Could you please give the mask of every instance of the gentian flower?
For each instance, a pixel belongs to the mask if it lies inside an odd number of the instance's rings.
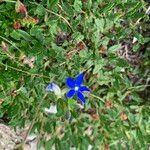
[[[80,85],[83,83],[84,78],[84,74],[82,73],[81,73],[74,79],[73,79],[70,77],[69,76],[66,80],[66,83],[67,85],[70,89],[66,95],[69,99],[70,98],[74,96],[75,94],[83,105],[85,102],[85,98],[83,94],[83,92],[90,92],[90,89],[88,87]]]
[[[46,91],[50,91],[55,93],[56,96],[61,97],[61,91],[60,87],[56,84],[55,83],[51,83],[47,85],[49,86],[46,87]]]

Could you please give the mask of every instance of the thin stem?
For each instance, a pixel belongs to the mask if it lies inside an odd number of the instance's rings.
[[[52,79],[50,77],[40,74],[33,74],[29,72],[21,70],[22,69],[15,68],[11,66],[3,64],[4,63],[0,63],[0,65],[7,67],[16,71],[21,72],[30,76],[35,76],[43,78]]]
[[[2,36],[0,36],[0,38],[4,40],[10,44],[20,52],[22,51],[11,41]]]
[[[16,1],[8,0],[0,0],[0,2],[5,2],[16,3]]]
[[[98,96],[94,95],[95,94],[90,94],[90,96],[91,96],[98,99],[104,103],[105,103],[103,99]]]
[[[17,61],[15,56],[11,55],[12,54],[6,51],[5,53],[1,53],[7,55],[9,58],[10,59],[14,61],[14,62],[22,67],[24,67],[23,63],[22,65],[19,61]]]
[[[40,108],[43,102],[47,95],[46,93],[43,98],[40,102],[38,106],[37,107],[34,118],[31,123],[29,127],[25,136],[23,144],[24,143],[25,145],[28,135],[29,135],[34,124],[38,116]]]
[[[150,86],[150,85],[141,85],[137,86],[128,88],[128,90],[136,89],[141,88],[145,88]]]
[[[23,66],[20,62],[16,60],[16,59],[14,55],[13,57],[9,51],[7,51],[3,54],[5,54],[16,63],[21,66]],[[21,53],[21,50],[11,41],[2,36],[0,36],[0,38],[4,40],[10,44],[15,48]]]
[[[52,11],[45,8],[46,11],[59,17],[60,18],[62,18],[67,24],[70,28],[72,31],[72,28],[70,24],[67,19],[60,15]]]
[[[65,21],[72,31],[73,31],[73,30],[70,24],[67,19],[62,16],[61,15],[50,10],[46,8],[45,9],[46,11],[64,20]],[[29,2],[36,5],[40,5],[38,3],[34,2]]]

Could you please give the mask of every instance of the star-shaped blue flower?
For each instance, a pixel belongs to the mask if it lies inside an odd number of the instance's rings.
[[[81,73],[74,79],[73,79],[70,77],[69,76],[66,80],[66,82],[67,86],[71,89],[67,92],[66,96],[69,98],[73,97],[75,94],[81,102],[82,103],[84,104],[85,102],[85,98],[83,94],[83,92],[90,92],[90,89],[88,87],[80,85],[83,83],[84,77],[84,75],[85,74]]]

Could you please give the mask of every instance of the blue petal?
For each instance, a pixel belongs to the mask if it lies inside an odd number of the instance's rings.
[[[75,92],[75,90],[69,90],[67,94],[65,95],[69,98],[70,98],[74,96]]]
[[[49,86],[46,87],[46,91],[50,91],[55,93],[55,95],[61,95],[61,91],[60,87],[56,84],[55,83],[51,83],[47,85]]]
[[[75,87],[75,82],[72,78],[68,77],[66,80],[66,83],[68,87],[73,88]]]
[[[88,87],[84,86],[83,86],[79,88],[79,91],[84,92],[90,92],[90,89]]]
[[[82,103],[84,104],[85,102],[85,98],[81,92],[77,92],[77,96]]]
[[[52,83],[48,84],[48,86],[46,87],[46,91],[53,91],[53,87],[52,89],[53,85],[52,87],[53,83]]]
[[[80,86],[81,85],[83,81],[84,75],[85,74],[81,73],[76,77],[76,85]]]
[[[47,87],[46,86],[46,91],[52,91],[53,92],[55,88],[59,88],[59,86],[57,84],[53,83],[49,83]]]

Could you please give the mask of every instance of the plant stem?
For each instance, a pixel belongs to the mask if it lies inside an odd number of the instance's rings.
[[[141,85],[133,87],[128,88],[128,90],[136,89],[141,88],[149,87],[150,85],[148,84],[146,85]]]
[[[40,74],[33,74],[29,72],[25,71],[22,70],[8,65],[6,65],[2,63],[0,63],[0,65],[7,67],[16,71],[21,72],[30,76],[35,76],[43,78],[52,79],[50,77]]]
[[[4,40],[10,44],[20,52],[22,51],[11,41],[2,36],[0,36],[0,38]]]
[[[16,3],[16,1],[8,0],[0,0],[0,2],[5,2]]]
[[[72,32],[73,30],[70,24],[66,18],[65,18],[61,15],[50,10],[46,8],[45,9],[46,11],[64,20],[67,24],[71,30]],[[40,5],[38,3],[34,2],[29,2],[36,5]]]
[[[91,96],[98,99],[104,103],[105,103],[103,99],[98,96],[94,95],[95,94],[90,94],[90,96]]]
[[[28,135],[29,135],[32,128],[36,120],[39,113],[40,108],[43,102],[47,95],[46,93],[43,98],[40,102],[38,106],[37,107],[34,118],[31,123],[29,127],[25,136],[23,144],[24,143],[25,145]]]

